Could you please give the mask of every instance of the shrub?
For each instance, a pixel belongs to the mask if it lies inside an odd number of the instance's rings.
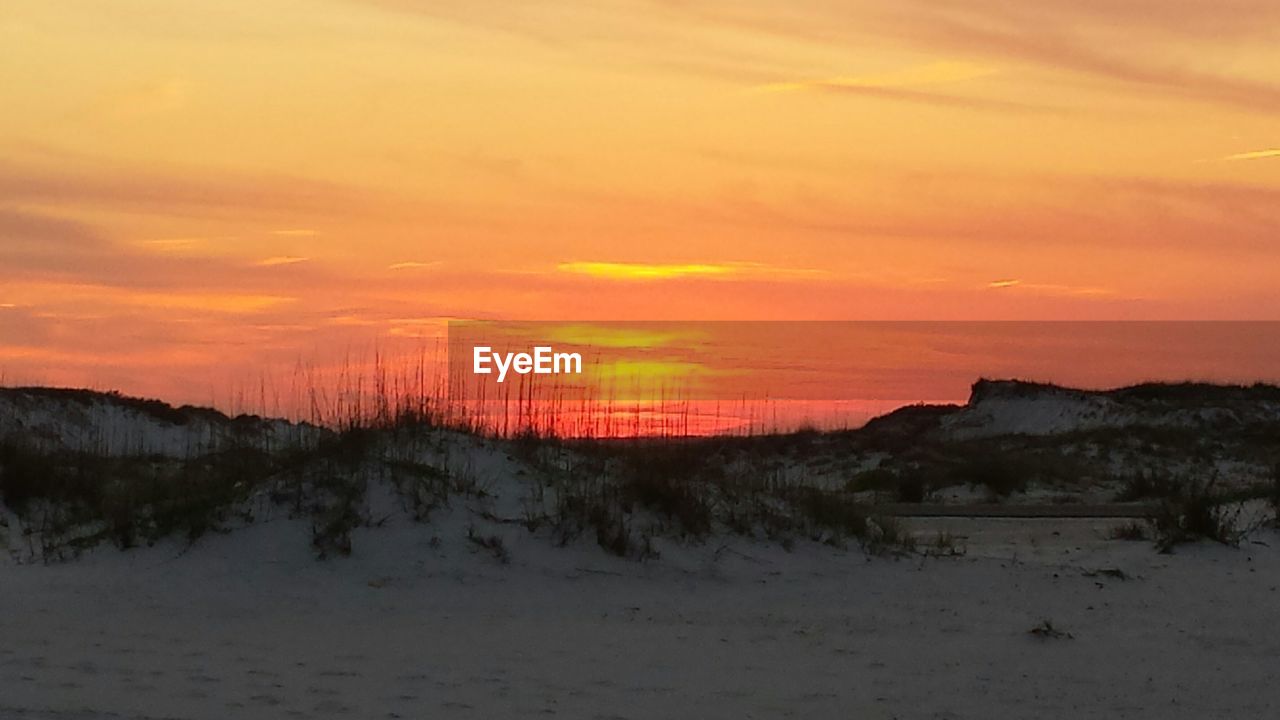
[[[17,512],[21,512],[29,500],[41,496],[43,480],[47,479],[48,470],[51,463],[37,453],[15,442],[7,441],[0,444],[0,501]]]
[[[879,515],[867,520],[866,531],[862,537],[863,545],[868,551],[879,554],[894,551],[911,553],[916,551],[917,544],[915,538],[901,521],[892,516]]]
[[[365,522],[362,512],[366,488],[364,480],[351,473],[319,474],[312,482],[312,544],[319,558],[324,559],[334,554],[348,556],[352,550],[351,532]]]
[[[641,474],[625,478],[621,487],[622,501],[628,506],[636,504],[655,511],[675,521],[679,528],[695,537],[709,533],[712,525],[712,511],[704,490],[693,482],[676,480],[657,475]]]
[[[921,475],[913,474],[900,478],[896,488],[896,498],[899,503],[923,503],[928,494],[928,488],[925,480]]]
[[[838,538],[849,536],[861,538],[867,536],[868,526],[868,513],[865,507],[846,494],[823,490],[811,487],[794,487],[785,494],[785,498],[795,515],[797,520],[815,529],[831,531]]]
[[[928,492],[928,484],[922,472],[901,473],[884,467],[879,467],[856,474],[846,485],[847,489],[853,492],[873,491],[878,492],[891,492],[896,502],[909,503],[922,503]]]
[[[1023,467],[1008,455],[998,450],[991,451],[971,457],[963,461],[953,469],[953,481],[973,486],[984,486],[994,497],[1003,497],[1026,490],[1026,475]]]
[[[1146,524],[1135,521],[1130,521],[1113,528],[1110,534],[1110,538],[1115,540],[1134,541],[1143,541],[1148,539],[1148,529]]]
[[[957,557],[965,555],[966,551],[962,539],[947,531],[938,531],[932,540],[924,547],[923,552],[926,556],[945,557]]]
[[[1116,502],[1128,502],[1156,498],[1168,498],[1176,495],[1182,490],[1182,484],[1165,475],[1158,475],[1149,470],[1131,475],[1125,479],[1115,497]]]
[[[618,474],[620,499],[625,509],[637,505],[652,510],[674,521],[681,530],[695,536],[701,536],[711,531],[713,514],[706,483],[699,477],[705,461],[681,448],[660,448],[651,448],[642,455],[634,454],[627,456]]]
[[[401,497],[406,501],[415,521],[422,522],[428,521],[431,513],[437,509],[448,506],[449,501],[450,479],[449,473],[437,467],[423,463],[407,461],[392,461],[387,463],[387,468],[391,473],[391,479]]]
[[[878,467],[873,469],[860,472],[853,476],[847,484],[847,489],[853,492],[863,492],[867,491],[886,492],[895,489],[899,481],[898,474],[884,467]]]
[[[604,508],[597,508],[591,513],[590,521],[596,530],[596,541],[599,546],[615,556],[622,557],[629,557],[632,553],[632,541],[629,527],[621,513],[613,513]]]
[[[1240,526],[1239,518],[1242,505],[1236,502],[1231,509],[1216,490],[1216,480],[1212,480],[1202,483],[1188,483],[1183,489],[1163,502],[1154,520],[1157,547],[1162,552],[1171,552],[1175,545],[1206,539],[1234,547],[1238,545],[1246,533]]]
[[[503,564],[509,563],[510,557],[508,550],[506,549],[504,540],[499,535],[481,535],[477,533],[474,526],[468,526],[467,539],[475,546],[490,553],[496,559]]]
[[[1272,507],[1274,518],[1274,524],[1280,528],[1280,465],[1277,465],[1273,471],[1271,483],[1269,500]]]

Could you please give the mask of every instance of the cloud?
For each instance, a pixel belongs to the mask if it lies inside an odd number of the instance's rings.
[[[180,253],[193,251],[205,245],[206,239],[191,237],[189,238],[162,238],[136,241],[136,245],[158,253]]]
[[[576,261],[559,264],[558,269],[564,272],[616,280],[656,280],[686,277],[726,276],[733,274],[735,269],[727,265],[703,264],[655,264]]]
[[[322,268],[304,268],[288,273],[273,272],[272,266],[296,263],[300,258],[281,257],[246,263],[245,259],[222,255],[204,255],[193,252],[183,242],[176,245],[115,241],[100,230],[86,224],[27,211],[0,207],[0,287],[10,289],[20,283],[41,283],[51,288],[38,296],[56,299],[57,293],[76,287],[125,290],[142,292],[169,291],[182,294],[196,289],[209,294],[262,296],[278,294],[285,287],[304,290],[311,282],[334,288],[344,282],[356,284],[358,279],[336,277],[324,272]]]
[[[772,83],[760,86],[756,89],[767,92],[781,92],[820,88],[895,88],[914,87],[962,82],[989,76],[997,72],[991,67],[963,61],[940,61],[881,73],[853,76],[841,76],[793,82]]]
[[[243,314],[256,313],[295,301],[296,298],[275,295],[186,292],[165,291],[161,292],[135,292],[120,295],[119,301],[123,304],[152,309],[159,308],[204,311],[231,314]]]
[[[260,260],[253,264],[259,267],[274,267],[309,262],[312,258],[293,256],[277,256]]]
[[[104,241],[92,229],[81,223],[15,209],[0,207],[0,252],[0,257],[11,256],[21,252],[42,255],[54,255],[58,253],[90,250],[99,246]]]
[[[438,266],[440,261],[425,262],[413,261],[404,261],[388,265],[387,269],[393,271],[423,269]]]
[[[1238,41],[1274,37],[1280,18],[1280,7],[1271,0],[1220,0],[1211,4],[1197,0],[1039,0],[1035,3],[1009,3],[1003,0],[904,0],[903,5],[936,14],[964,14],[1050,28],[1093,29],[1104,27],[1148,31],[1175,40],[1203,40],[1210,37]]]
[[[1052,113],[1063,112],[1059,109],[1014,101],[1000,100],[905,88],[879,87],[869,87],[835,84],[818,84],[810,87],[823,91],[876,99],[910,102],[940,107],[1012,113]]]
[[[1280,149],[1268,149],[1266,150],[1252,151],[1233,154],[1222,158],[1225,161],[1230,161],[1251,160],[1273,158],[1280,158]]]
[[[338,217],[370,211],[377,204],[372,196],[359,189],[322,181],[263,174],[243,174],[199,168],[158,168],[106,164],[80,156],[58,156],[53,163],[17,163],[0,160],[0,197],[13,204],[57,206],[63,208],[105,208],[114,212],[136,211],[176,217],[258,217],[284,219],[301,215],[313,217]]]
[[[965,59],[924,65],[897,72],[902,77],[855,76],[855,81],[878,80],[881,87],[912,88],[918,76],[962,77],[968,69],[991,66],[1034,65],[1146,88],[1163,94],[1262,112],[1280,110],[1280,87],[1269,73],[1212,72],[1200,69],[1249,67],[1239,60],[1272,51],[1280,34],[1280,4],[1270,0],[1226,0],[1211,4],[1196,0],[1053,0],[1013,3],[1003,0],[902,0],[890,4],[865,0],[814,0],[788,4],[765,0],[651,0],[595,5],[588,13],[574,0],[549,0],[512,9],[510,3],[486,2],[457,3],[444,0],[349,0],[532,39],[552,48],[574,48],[578,57],[588,51],[604,62],[623,54],[628,63],[688,72],[687,65],[709,68],[729,79],[768,69],[774,74],[810,64],[814,48],[827,48],[846,54],[849,48],[870,44],[898,51],[948,52]],[[850,78],[833,77],[826,80],[774,83],[779,87],[841,84]],[[698,50],[674,63],[670,56],[692,47]]]
[[[1249,183],[1123,176],[1118,177],[1066,174],[1008,174],[973,171],[948,173],[941,171],[928,175],[927,192],[928,214],[910,204],[900,205],[895,200],[922,192],[917,176],[885,177],[878,187],[863,191],[856,200],[834,193],[809,193],[802,202],[763,201],[739,206],[720,204],[703,208],[698,218],[726,226],[800,233],[820,233],[845,243],[874,248],[890,237],[895,245],[914,242],[935,252],[957,250],[962,255],[996,258],[992,253],[1033,243],[1040,248],[1082,247],[1116,250],[1158,249],[1167,253],[1202,253],[1210,257],[1272,254],[1280,224],[1280,189]]]
[[[1043,283],[1027,283],[1019,279],[1003,279],[990,282],[985,286],[989,289],[1000,290],[1008,289],[1044,295],[1061,296],[1109,296],[1114,295],[1113,291],[1098,287]]]
[[[556,268],[562,272],[618,281],[647,281],[696,278],[728,279],[737,277],[784,276],[811,276],[823,274],[817,270],[780,268],[759,263],[738,262],[726,263],[656,264],[621,262],[576,261],[559,264]]]
[[[938,91],[932,88],[940,85],[957,84],[992,76],[998,72],[991,66],[962,61],[941,61],[875,74],[852,76],[841,76],[795,81],[769,83],[755,86],[754,91],[762,93],[781,93],[805,91],[850,95],[873,99],[907,102],[941,107],[1002,112],[1045,112],[1053,109],[1016,101],[986,98]]]
[[[1179,63],[1180,46],[1167,47],[1168,52],[1139,54],[1107,40],[1115,33],[1115,26],[1106,24],[1105,17],[1071,14],[1069,10],[1057,8],[1056,13],[959,11],[902,16],[893,30],[905,39],[935,49],[941,48],[1008,61],[1021,61],[1134,86],[1143,86],[1193,100],[1232,106],[1251,111],[1272,111],[1280,109],[1280,85],[1240,76],[1211,73],[1189,68],[1208,67],[1201,56],[1187,57],[1186,65]],[[1144,43],[1134,43],[1133,47],[1151,47]],[[1135,24],[1135,33],[1143,30]]]

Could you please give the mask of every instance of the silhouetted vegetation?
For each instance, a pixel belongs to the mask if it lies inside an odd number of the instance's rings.
[[[1224,497],[1218,487],[1217,481],[1212,479],[1204,482],[1189,482],[1161,503],[1160,512],[1153,520],[1157,546],[1161,552],[1171,552],[1176,545],[1205,539],[1236,547],[1248,532],[1241,522],[1241,504]]]
[[[1119,502],[1131,502],[1140,500],[1169,498],[1178,495],[1183,489],[1185,483],[1173,479],[1166,475],[1160,474],[1148,469],[1123,478],[1121,486],[1114,499]]]
[[[1149,539],[1148,525],[1135,521],[1130,521],[1113,528],[1110,534],[1111,538],[1116,540],[1133,541],[1144,541]]]
[[[660,539],[695,542],[722,531],[791,545],[800,539],[839,545],[854,541],[872,550],[912,547],[912,535],[892,519],[876,517],[875,503],[921,503],[954,486],[979,488],[997,500],[1035,487],[1056,489],[1063,498],[1099,482],[1123,502],[1161,500],[1161,512],[1150,528],[1136,523],[1116,529],[1116,538],[1153,537],[1163,550],[1201,537],[1233,545],[1243,536],[1237,505],[1246,500],[1270,502],[1280,518],[1280,423],[1233,423],[1236,405],[1280,394],[1275,388],[1144,386],[1102,395],[1120,402],[1183,411],[1190,406],[1213,432],[1186,423],[1066,432],[1049,436],[956,437],[942,431],[957,406],[914,406],[875,420],[860,430],[826,433],[810,428],[794,433],[738,437],[566,440],[536,426],[515,425],[506,439],[496,439],[443,410],[439,398],[410,394],[315,411],[329,426],[295,442],[269,440],[261,419],[82,391],[31,389],[11,391],[19,404],[50,398],[86,406],[107,402],[174,426],[215,422],[219,440],[181,457],[103,451],[91,437],[82,449],[67,449],[16,435],[0,440],[0,498],[49,549],[52,558],[104,541],[126,549],[172,536],[188,543],[252,519],[266,507],[310,523],[313,548],[320,558],[350,554],[356,529],[378,521],[368,513],[370,481],[386,480],[411,518],[426,523],[458,498],[485,501],[485,483],[449,447],[492,441],[505,452],[528,491],[519,518],[500,518],[563,544],[585,537],[618,556],[640,559],[656,557]],[[1187,479],[1210,474],[1223,457],[1261,470],[1229,487]],[[974,394],[1051,392],[1070,395],[1077,392],[1025,384],[979,383]],[[1144,468],[1117,476],[1114,467]]]
[[[1272,508],[1274,519],[1274,524],[1280,528],[1280,464],[1277,464],[1273,471],[1270,488],[1269,499]]]
[[[965,458],[953,468],[952,476],[955,483],[986,488],[993,497],[1003,497],[1026,490],[1028,479],[1028,472],[1025,464],[1006,454],[982,454]]]
[[[497,535],[480,534],[474,526],[468,526],[467,540],[478,548],[488,553],[501,563],[506,565],[510,560],[510,555],[502,538]]]

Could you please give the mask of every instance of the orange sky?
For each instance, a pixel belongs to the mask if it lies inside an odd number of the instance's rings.
[[[44,0],[9,4],[0,14],[0,340],[4,381],[79,384],[203,402],[238,381],[358,347],[435,337],[446,317],[631,319],[1280,318],[1280,4],[1270,0],[1036,0],[795,0],[631,0],[507,2],[484,0]]]

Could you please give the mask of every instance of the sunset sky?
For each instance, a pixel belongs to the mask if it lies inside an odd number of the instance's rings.
[[[1280,4],[1272,0],[877,0],[540,0],[525,2],[474,0],[45,0],[6,4],[0,15],[0,369],[5,381],[88,385],[198,402],[259,374],[333,357],[341,349],[421,342],[439,335],[447,318],[560,319],[1280,319]]]

